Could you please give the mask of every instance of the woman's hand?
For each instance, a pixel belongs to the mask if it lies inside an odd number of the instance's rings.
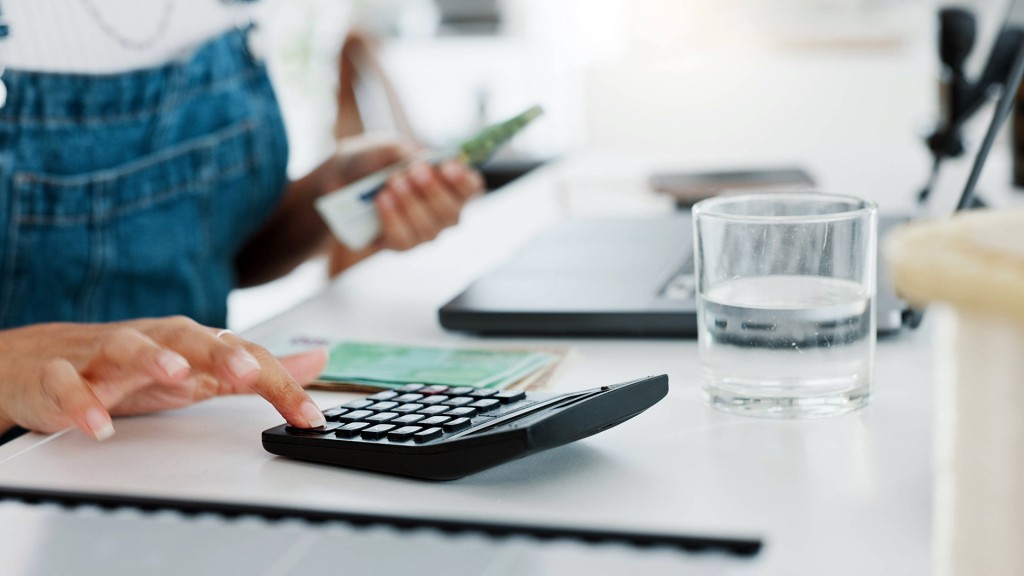
[[[434,166],[422,161],[413,161],[408,167],[393,175],[375,199],[381,225],[381,235],[373,245],[358,252],[353,252],[332,237],[330,241],[330,258],[329,271],[332,276],[369,255],[382,249],[406,250],[433,239],[443,230],[458,223],[461,212],[466,203],[483,190],[484,184],[480,174],[459,161],[449,160]],[[338,156],[319,168],[325,171],[324,193],[328,193],[384,167],[409,159],[413,154],[412,148],[396,143],[382,144],[360,140],[340,143]]]
[[[178,408],[219,395],[257,393],[269,401],[292,426],[314,427],[326,424],[322,414],[300,385],[317,377],[327,363],[326,351],[320,350],[278,359],[262,348],[228,332],[206,327],[182,316],[104,324],[41,324],[0,332],[0,432],[16,424],[33,431],[51,433],[75,425],[101,441],[114,433],[110,415],[133,415]]]
[[[239,284],[243,287],[265,283],[285,275],[313,255],[326,251],[329,255],[329,272],[332,277],[342,270],[383,249],[405,250],[436,237],[441,230],[456,223],[465,204],[483,189],[483,178],[462,163],[451,161],[433,167],[422,162],[411,164],[391,179],[375,199],[380,217],[382,231],[378,240],[365,250],[353,251],[335,240],[314,208],[317,199],[380,169],[410,158],[414,152],[412,148],[395,142],[385,143],[365,137],[342,140],[336,153],[307,175],[293,182],[264,226],[241,250],[236,260]]]

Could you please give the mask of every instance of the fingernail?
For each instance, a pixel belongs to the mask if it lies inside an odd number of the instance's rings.
[[[311,402],[308,401],[303,403],[300,408],[300,412],[307,421],[310,427],[321,427],[326,425],[326,420],[323,414],[317,406]]]
[[[402,195],[406,195],[410,192],[410,188],[409,184],[404,177],[398,176],[393,179],[392,183],[392,187],[397,194]]]
[[[425,164],[417,164],[411,171],[411,175],[418,184],[428,184],[432,177],[431,169]]]
[[[242,350],[238,350],[231,355],[228,359],[228,368],[235,377],[239,379],[243,379],[251,374],[260,370],[260,364],[253,356],[246,351]]]
[[[385,192],[378,197],[378,201],[384,210],[389,210],[393,209],[395,205],[395,201],[393,197],[393,194]]]
[[[96,408],[89,408],[85,416],[86,423],[94,437],[98,441],[102,441],[107,439],[114,435],[115,431],[109,416],[101,410]]]
[[[190,365],[186,359],[177,353],[165,350],[160,352],[157,359],[158,364],[163,370],[168,377],[175,377],[181,375],[182,372],[190,369]]]
[[[449,179],[457,179],[460,175],[461,170],[459,166],[454,162],[449,162],[444,163],[441,167],[442,173]]]

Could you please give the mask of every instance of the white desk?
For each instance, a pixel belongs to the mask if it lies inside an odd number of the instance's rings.
[[[670,396],[638,418],[591,438],[453,482],[430,483],[285,460],[262,451],[259,432],[280,421],[270,407],[257,397],[222,398],[172,413],[116,421],[117,436],[99,445],[74,430],[50,437],[30,435],[0,447],[0,485],[273,505],[370,513],[726,535],[763,535],[767,547],[749,568],[763,574],[929,574],[930,561],[933,365],[929,327],[879,343],[872,405],[860,413],[821,421],[799,422],[764,421],[720,414],[704,406],[696,384],[697,354],[695,342],[682,340],[477,340],[443,331],[435,320],[437,307],[559,215],[561,168],[541,171],[473,205],[459,228],[446,233],[435,243],[404,254],[386,254],[351,271],[324,293],[247,333],[256,341],[272,342],[295,330],[322,336],[419,344],[575,346],[581,358],[556,384],[558,390],[578,389],[663,372],[670,376]],[[341,394],[317,392],[314,397],[325,407],[347,398]]]

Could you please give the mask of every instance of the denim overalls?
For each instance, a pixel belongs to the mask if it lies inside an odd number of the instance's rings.
[[[50,321],[93,322],[181,314],[213,327],[226,325],[227,295],[236,284],[234,261],[239,250],[267,218],[286,187],[287,142],[279,111],[264,66],[248,53],[245,30],[233,30],[195,49],[189,56],[158,68],[111,75],[52,74],[7,70],[2,78],[9,91],[6,105],[0,111],[0,328]]]

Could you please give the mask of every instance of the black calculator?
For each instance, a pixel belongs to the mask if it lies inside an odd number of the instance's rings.
[[[382,392],[325,410],[326,426],[314,429],[298,428],[282,425],[263,431],[263,447],[272,454],[335,465],[434,480],[457,479],[502,463],[595,434],[641,413],[664,397],[668,390],[668,376],[660,375],[583,391],[559,394],[414,384]]]

